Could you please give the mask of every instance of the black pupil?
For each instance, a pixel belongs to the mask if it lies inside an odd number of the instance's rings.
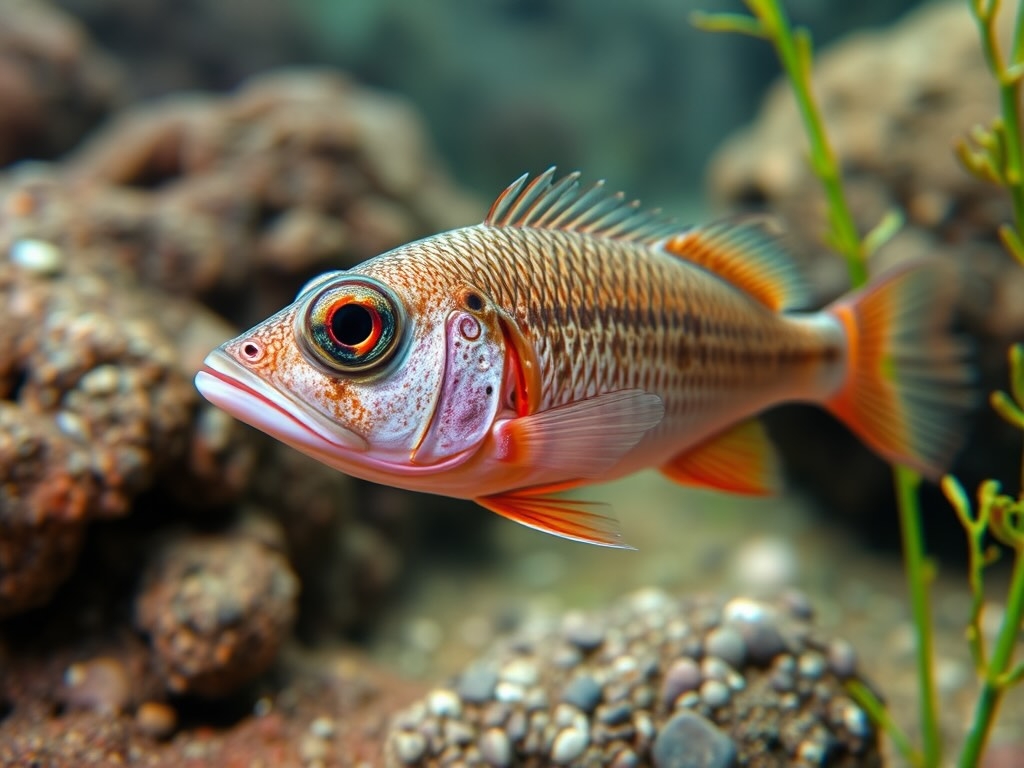
[[[483,307],[483,300],[478,294],[470,292],[466,297],[466,306],[472,311],[480,311]]]
[[[338,343],[348,346],[355,346],[364,342],[370,337],[373,327],[373,319],[370,310],[366,307],[355,303],[351,303],[338,308],[330,318],[330,330],[333,337]]]

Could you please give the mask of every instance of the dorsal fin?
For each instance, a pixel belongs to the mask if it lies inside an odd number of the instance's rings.
[[[806,307],[810,293],[809,288],[800,271],[774,235],[768,229],[769,219],[747,216],[740,219],[724,220],[678,232],[664,242],[662,246],[665,251],[704,268],[741,289],[771,309],[778,311]]]
[[[682,227],[657,210],[644,211],[637,200],[627,202],[622,192],[609,193],[602,179],[584,190],[579,183],[580,173],[575,171],[554,182],[555,166],[530,180],[528,173],[523,175],[502,192],[492,205],[484,221],[485,225],[497,227],[517,227],[569,231],[633,242],[652,244],[678,233]]]

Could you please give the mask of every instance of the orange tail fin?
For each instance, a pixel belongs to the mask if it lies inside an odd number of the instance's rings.
[[[947,334],[948,323],[955,301],[955,277],[929,263],[898,269],[861,291],[839,300],[827,310],[843,325],[848,341],[848,372],[843,385],[826,405],[866,443],[890,462],[907,465],[934,480],[947,468],[961,442],[964,417],[974,401],[968,344]]]

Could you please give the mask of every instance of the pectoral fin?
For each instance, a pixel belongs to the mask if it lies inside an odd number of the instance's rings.
[[[618,521],[613,516],[602,514],[610,508],[607,504],[561,497],[554,494],[567,486],[561,485],[526,489],[475,499],[476,503],[502,516],[531,528],[568,539],[613,548],[634,549],[623,541]]]
[[[636,445],[650,429],[660,423],[665,412],[660,396],[635,389],[617,391],[507,421],[498,427],[498,438],[502,448],[502,460],[554,470],[564,478],[600,478]]]
[[[659,469],[663,474],[678,483],[749,495],[771,495],[780,491],[782,485],[781,474],[775,449],[759,420],[750,419],[679,455]]]

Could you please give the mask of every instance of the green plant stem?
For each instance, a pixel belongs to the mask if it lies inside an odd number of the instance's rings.
[[[784,69],[796,100],[809,142],[812,167],[821,182],[827,200],[832,228],[832,244],[845,258],[852,285],[858,288],[868,281],[864,248],[844,193],[839,165],[828,139],[818,107],[811,91],[811,42],[806,32],[795,34],[780,3],[775,0],[747,0],[751,10],[759,17]]]
[[[872,720],[881,725],[892,741],[894,746],[906,761],[917,768],[923,765],[923,757],[913,746],[909,738],[896,722],[886,707],[869,687],[858,679],[846,680],[846,687],[851,696],[865,711]]]
[[[923,538],[917,492],[920,479],[916,473],[903,467],[895,467],[894,471],[905,565],[917,646],[916,660],[920,696],[919,700],[923,747],[924,766],[937,766],[941,758],[941,745],[936,708],[936,699],[933,675],[933,660],[931,608],[929,593],[930,569],[924,554]]]
[[[1001,699],[1011,681],[1007,676],[1010,672],[1009,668],[1013,660],[1015,645],[1024,617],[1024,548],[1016,551],[1015,563],[1008,598],[1007,607],[982,686],[969,732],[958,761],[959,768],[973,768],[978,765],[990,732]]]

